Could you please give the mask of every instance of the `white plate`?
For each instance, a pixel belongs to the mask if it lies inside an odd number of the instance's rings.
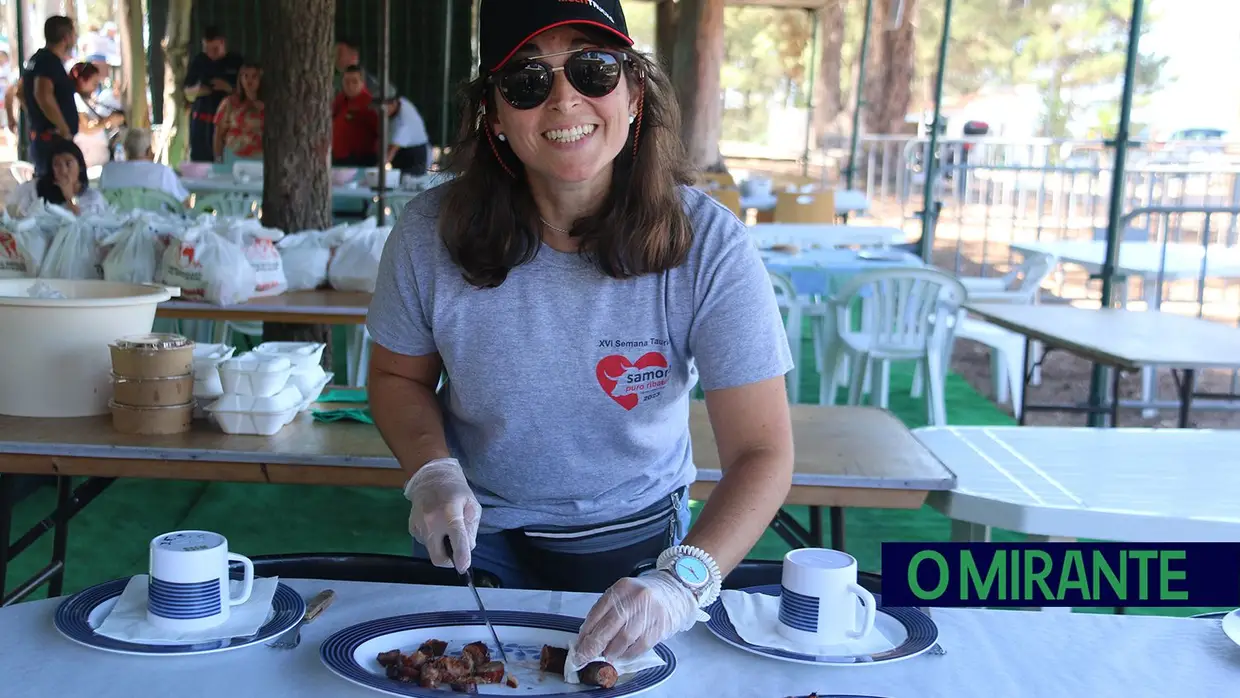
[[[490,633],[477,611],[452,611],[408,615],[369,621],[341,630],[325,640],[320,649],[320,658],[329,669],[346,680],[389,695],[423,698],[439,698],[452,693],[447,685],[433,689],[389,679],[377,660],[378,653],[398,649],[408,654],[430,639],[447,641],[447,654],[458,654],[464,645],[479,641],[487,642],[493,661],[502,659],[490,640]],[[548,644],[564,648],[576,635],[584,619],[549,614],[491,610],[489,617],[504,645],[508,660],[505,669],[518,679],[518,689],[501,685],[478,685],[479,694],[566,696],[580,693],[591,698],[616,698],[642,693],[664,682],[675,671],[676,661],[670,649],[661,644],[654,649],[665,665],[622,676],[612,689],[565,683],[561,677],[539,671],[539,659],[542,646]]]
[[[795,653],[780,649],[750,644],[740,637],[732,623],[721,601],[717,601],[707,609],[710,616],[707,627],[710,632],[723,641],[742,650],[773,659],[807,665],[851,667],[887,664],[919,656],[932,648],[937,643],[938,627],[928,615],[915,608],[882,607],[880,594],[874,593],[878,607],[875,617],[874,631],[886,639],[889,646],[881,651],[858,654],[845,654],[821,655],[810,653]],[[749,593],[759,593],[776,596],[780,593],[781,585],[763,585],[740,590]]]
[[[1240,609],[1236,609],[1224,616],[1221,622],[1223,631],[1230,639],[1238,645],[1240,645]]]

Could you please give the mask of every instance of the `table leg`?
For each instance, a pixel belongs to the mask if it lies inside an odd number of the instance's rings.
[[[12,520],[12,514],[14,494],[13,475],[0,474],[0,599],[3,599],[6,588],[7,567],[10,556],[9,551],[10,547]]]
[[[1120,382],[1122,375],[1122,370],[1117,367],[1112,367],[1111,403],[1110,418],[1110,426],[1113,428],[1118,427],[1119,423],[1120,389]]]
[[[1033,340],[1026,335],[1024,346],[1024,350],[1021,364],[1023,367],[1021,379],[1023,383],[1020,403],[1020,413],[1018,417],[1018,426],[1026,426],[1029,390],[1035,374],[1040,368],[1040,359],[1031,362]]]
[[[838,507],[831,507],[830,512],[831,547],[836,550],[845,551],[845,509]],[[815,545],[821,548],[823,543],[820,532]]]
[[[1077,539],[1071,537],[1053,536],[1031,534],[1027,534],[1027,539],[1031,542],[1073,542]],[[1034,607],[1024,609],[1053,613],[1070,613],[1073,611],[1072,607]]]
[[[795,549],[805,547],[823,547],[821,520],[821,507],[810,507],[810,513],[812,530],[808,530],[783,509],[777,513],[770,526],[788,545]],[[837,529],[833,526],[832,532],[833,537]]]
[[[1195,381],[1195,369],[1185,369],[1178,382],[1180,397],[1179,419],[1178,424],[1179,428],[1188,428]]]
[[[20,584],[8,595],[0,594],[0,606],[8,606],[26,597],[44,583],[49,583],[49,597],[60,595],[63,590],[63,575],[67,554],[67,525],[69,520],[83,509],[108,487],[116,478],[89,478],[74,490],[71,477],[62,476],[57,478],[58,492],[56,508],[13,543],[9,543],[9,536],[6,530],[0,550],[0,565],[7,569],[9,562],[28,548],[51,529],[53,533],[53,549],[51,562],[30,579]],[[0,476],[0,529],[11,529],[11,518],[13,505],[11,489],[11,476]],[[4,580],[4,570],[0,570],[0,581]]]

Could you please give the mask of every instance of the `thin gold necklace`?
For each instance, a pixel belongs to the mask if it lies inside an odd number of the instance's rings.
[[[572,233],[570,230],[566,230],[555,226],[546,221],[545,218],[540,217],[540,221],[548,228],[556,232],[567,235]]]

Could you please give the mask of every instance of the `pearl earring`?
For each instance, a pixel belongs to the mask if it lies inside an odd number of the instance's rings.
[[[507,140],[505,135],[501,133],[497,134],[497,138],[502,142],[503,142]]]
[[[634,123],[636,119],[636,115],[634,114],[630,114],[629,119],[629,124],[633,124]]]

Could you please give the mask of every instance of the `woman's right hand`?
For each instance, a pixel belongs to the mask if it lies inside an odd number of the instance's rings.
[[[439,567],[454,567],[459,573],[469,569],[481,516],[481,507],[466,479],[459,463],[454,457],[432,460],[420,468],[410,479],[404,489],[405,496],[412,503],[408,524],[410,534],[428,550],[432,564]],[[451,542],[452,556],[448,554],[445,544],[445,537]]]

